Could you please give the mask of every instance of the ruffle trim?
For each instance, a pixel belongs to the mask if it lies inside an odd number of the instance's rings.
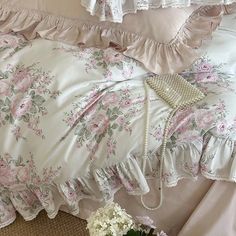
[[[236,3],[232,3],[234,4],[226,5],[225,8],[225,14],[231,14],[236,13]]]
[[[163,8],[174,7],[178,8],[191,6],[193,4],[197,4],[202,6],[207,5],[229,5],[236,2],[236,0],[217,0],[213,1],[203,0],[191,0],[187,1],[179,0],[140,0],[124,0],[126,1],[117,0],[102,2],[98,0],[81,0],[81,3],[91,15],[98,17],[100,21],[107,21],[119,23],[122,23],[124,16],[131,13],[136,13],[140,10],[145,10],[154,9],[162,7]]]
[[[160,43],[152,39],[148,39],[140,35],[128,32],[123,32],[114,28],[104,28],[103,24],[97,25],[91,25],[87,22],[82,22],[78,20],[72,20],[67,18],[50,15],[42,12],[36,11],[14,9],[10,8],[6,5],[2,4],[0,11],[0,31],[4,33],[14,32],[18,32],[22,34],[29,40],[39,37],[60,41],[74,45],[82,45],[86,47],[97,47],[106,48],[111,46],[123,52],[127,56],[135,59],[143,63],[147,69],[157,74],[178,73],[182,71],[191,65],[199,55],[199,49],[202,44],[203,40],[209,39],[213,32],[220,23],[222,18],[223,10],[221,6],[212,6],[200,7],[193,13],[182,27],[174,39],[169,44]]]
[[[83,199],[91,199],[95,201],[106,202],[112,200],[116,192],[122,187],[131,195],[142,195],[149,192],[149,187],[146,179],[153,179],[158,178],[159,166],[158,152],[149,155],[147,162],[145,173],[142,173],[140,159],[134,156],[131,157],[125,162],[101,169],[94,169],[92,176],[70,180],[63,184],[58,184],[54,183],[46,185],[37,186],[33,185],[8,189],[1,188],[0,193],[0,204],[1,214],[4,214],[4,221],[0,224],[0,228],[6,226],[14,221],[17,211],[23,216],[25,220],[33,220],[41,210],[45,209],[49,218],[54,218],[60,209],[77,216],[79,213],[79,202]],[[236,141],[229,139],[218,138],[209,135],[202,140],[196,140],[195,142],[187,144],[179,144],[176,148],[166,150],[164,162],[163,179],[165,186],[170,187],[176,186],[179,180],[186,178],[196,180],[200,173],[207,178],[214,180],[223,180],[236,182]]]

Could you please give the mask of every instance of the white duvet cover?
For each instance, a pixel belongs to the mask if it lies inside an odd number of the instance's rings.
[[[136,62],[110,49],[84,49],[65,45],[61,43],[39,39],[28,42],[19,35],[9,34],[0,36],[0,228],[14,222],[16,210],[27,220],[33,219],[41,209],[45,209],[51,218],[55,217],[61,205],[71,213],[77,215],[79,211],[78,201],[85,198],[102,201],[112,199],[115,192],[122,187],[131,195],[141,195],[150,191],[145,178],[157,178],[159,171],[160,148],[163,141],[163,132],[166,120],[171,108],[150,89],[151,106],[150,111],[150,127],[147,165],[145,170],[142,170],[144,146],[144,136],[146,120],[146,93],[143,82],[149,73]],[[235,45],[236,33],[230,25],[236,20],[231,16],[226,17],[221,29],[216,32],[212,45],[206,49],[206,54],[201,58],[187,71],[181,75],[205,93],[205,99],[193,106],[177,112],[170,127],[164,163],[163,180],[166,186],[174,186],[182,178],[196,179],[199,174],[211,179],[235,181],[236,177],[235,159],[236,155],[236,49]]]

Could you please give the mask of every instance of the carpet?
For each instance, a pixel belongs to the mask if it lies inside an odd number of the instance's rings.
[[[23,220],[23,218],[19,215],[14,223],[0,230],[0,236],[87,236],[89,235],[86,229],[86,222],[78,218],[63,212],[61,212],[57,215],[55,219],[49,219],[45,212],[41,212],[36,219],[27,222]]]

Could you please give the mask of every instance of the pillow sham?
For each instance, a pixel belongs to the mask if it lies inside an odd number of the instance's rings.
[[[204,5],[219,5],[217,4],[227,5],[231,4],[236,1],[236,0],[179,0],[111,0],[107,1],[95,0],[81,0],[81,3],[91,15],[95,15],[99,17],[100,21],[108,21],[121,23],[123,20],[123,16],[130,13],[137,13],[138,10],[146,10],[155,8],[178,7],[187,7],[193,4]]]
[[[0,31],[6,33],[12,31],[21,33],[28,39],[32,39],[37,37],[41,37],[52,40],[57,40],[76,45],[83,45],[86,47],[99,47],[104,48],[112,46],[127,56],[131,57],[141,62],[152,72],[159,74],[175,73],[180,72],[185,69],[199,56],[200,48],[203,40],[209,37],[220,22],[222,18],[222,6],[206,6],[202,7],[194,6],[176,9],[172,8],[159,9],[144,11],[140,11],[136,14],[132,14],[126,15],[122,24],[107,22],[100,22],[97,17],[91,16],[81,4],[79,0],[69,0],[65,1],[51,0],[0,0]]]
[[[232,3],[234,4],[226,5],[225,6],[225,10],[224,8],[225,12],[226,15],[236,13],[236,3]]]

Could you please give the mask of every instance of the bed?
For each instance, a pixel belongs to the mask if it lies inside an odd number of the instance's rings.
[[[235,182],[236,176],[235,160],[236,154],[236,49],[235,45],[236,35],[236,15],[225,16],[222,25],[215,33],[211,44],[205,47],[206,53],[188,69],[181,73],[185,79],[204,93],[205,98],[191,107],[180,110],[174,115],[168,133],[167,146],[164,162],[162,180],[165,186],[163,207],[157,211],[149,211],[142,206],[139,196],[144,195],[147,205],[155,205],[159,198],[158,182],[160,159],[165,123],[171,108],[150,88],[148,97],[143,80],[153,75],[138,62],[110,48],[106,49],[87,48],[71,46],[59,42],[42,39],[27,40],[17,33],[1,34],[0,39],[0,227],[4,227],[15,221],[17,211],[27,220],[33,220],[41,210],[45,210],[50,218],[55,218],[59,210],[84,218],[99,206],[114,199],[127,209],[133,215],[149,215],[155,219],[156,225],[170,236],[201,235],[227,235],[231,236],[235,234],[234,223],[228,207],[236,207],[233,203],[235,187],[233,183],[219,182],[214,180]],[[148,138],[148,157],[145,169],[143,168],[144,136],[146,125],[148,98],[150,102],[150,128]],[[208,207],[212,214],[223,214],[222,219],[218,217],[219,222],[205,225],[203,221],[209,218]],[[230,218],[233,226],[228,229],[221,228]],[[223,203],[220,197],[223,191],[229,200]],[[219,211],[215,213],[215,206]]]

